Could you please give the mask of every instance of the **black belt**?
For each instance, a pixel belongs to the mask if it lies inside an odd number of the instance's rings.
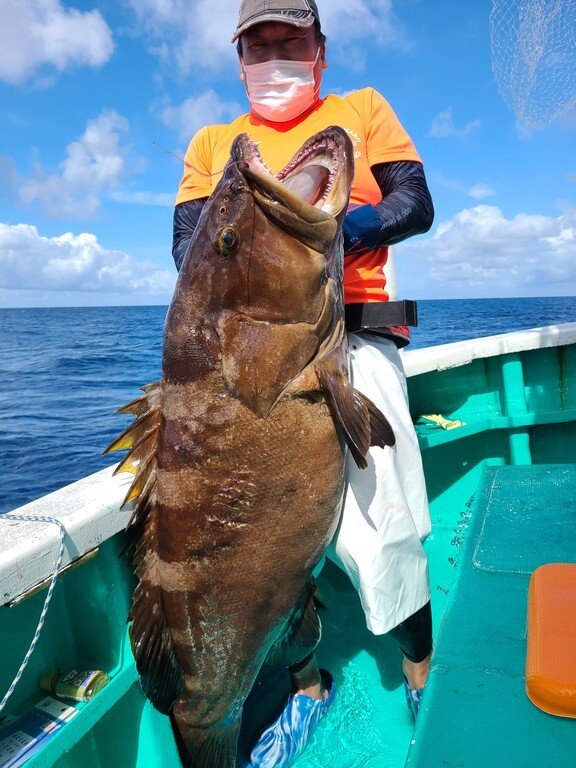
[[[345,306],[345,325],[347,331],[355,332],[363,330],[378,329],[386,328],[390,326],[411,326],[415,327],[418,325],[417,304],[414,300],[401,300],[399,301],[390,301],[349,304]]]

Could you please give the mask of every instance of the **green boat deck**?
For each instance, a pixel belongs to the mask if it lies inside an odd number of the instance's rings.
[[[416,732],[402,694],[401,655],[389,637],[374,637],[366,629],[358,598],[342,571],[328,559],[318,581],[325,606],[319,661],[335,676],[340,695],[296,768],[401,768],[406,764],[420,768],[498,768],[576,765],[576,734],[574,723],[542,714],[524,696],[523,681],[528,570],[555,557],[557,543],[567,561],[576,560],[575,526],[546,550],[543,543],[561,502],[553,504],[548,485],[553,472],[571,476],[561,496],[571,502],[565,515],[574,514],[574,464],[576,460],[576,344],[485,357],[442,370],[422,371],[408,379],[413,418],[435,412],[467,424],[451,431],[429,426],[418,427],[434,528],[425,545],[429,558],[436,645],[432,672]],[[78,706],[80,712],[25,765],[29,768],[176,768],[179,764],[168,719],[155,712],[140,691],[126,633],[126,618],[134,581],[127,558],[119,556],[125,539],[121,533],[101,544],[98,556],[59,579],[40,642],[9,705],[8,714],[21,712],[41,698],[37,683],[41,675],[56,670],[99,668],[111,674],[110,684],[92,701]],[[0,607],[0,693],[7,689],[33,636],[45,595],[43,591],[10,608]],[[524,507],[538,532],[530,526],[521,545],[521,526],[514,511]]]
[[[407,764],[411,768],[432,768],[444,766],[507,768],[511,766],[536,766],[543,768],[576,765],[576,724],[570,719],[548,715],[534,706],[525,694],[524,672],[526,648],[526,616],[529,578],[534,569],[548,562],[573,562],[576,524],[576,465],[497,466],[485,470],[476,498],[472,520],[460,560],[457,578],[437,637],[431,677],[419,716]]]

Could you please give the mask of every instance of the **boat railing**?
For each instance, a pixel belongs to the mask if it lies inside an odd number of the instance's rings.
[[[124,529],[130,517],[130,509],[119,507],[133,477],[127,474],[112,477],[113,466],[100,471],[15,510],[18,515],[55,517],[63,524],[66,534],[63,568],[85,556],[105,541]],[[10,604],[49,582],[59,551],[59,533],[55,527],[41,522],[19,522],[0,518],[0,604]],[[407,376],[423,378],[421,374],[436,373],[468,365],[474,361],[505,355],[512,355],[529,350],[557,347],[576,343],[576,322],[568,324],[522,331],[403,352],[403,359]],[[457,430],[447,432],[437,429],[428,441],[457,439]],[[533,416],[520,414],[521,418],[530,420]],[[510,419],[510,414],[500,413],[500,417]],[[475,426],[468,426],[468,431],[473,430]],[[416,414],[420,406],[416,403]],[[568,414],[571,419],[575,414]]]

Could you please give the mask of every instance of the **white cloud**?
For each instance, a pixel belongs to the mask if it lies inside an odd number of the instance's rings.
[[[468,191],[468,195],[473,198],[480,200],[495,196],[496,195],[496,191],[488,185],[483,183],[477,183],[471,187]]]
[[[215,10],[213,0],[127,0],[135,13],[138,30],[146,35],[150,41],[152,51],[164,62],[176,66],[182,73],[187,74],[195,67],[202,67],[215,70],[220,68],[222,64],[232,62],[235,57],[234,47],[230,43],[238,12],[238,4],[236,0],[223,0]]]
[[[399,23],[395,17],[392,0],[319,0],[318,5],[320,14],[322,29],[327,35],[336,37],[343,36],[359,39],[375,39],[380,42],[384,41],[398,40],[401,34]]]
[[[434,117],[428,136],[435,138],[449,138],[447,137],[464,138],[474,131],[480,128],[481,124],[480,120],[476,119],[459,128],[454,125],[453,118],[452,108],[450,107]]]
[[[59,0],[0,0],[0,80],[13,84],[21,83],[35,75],[43,65],[50,65],[60,72],[73,66],[82,65],[97,67],[109,60],[114,49],[111,31],[98,10],[82,12],[73,8],[65,9]]]
[[[137,260],[123,252],[104,248],[94,234],[84,233],[76,235],[68,232],[58,237],[41,237],[36,227],[25,224],[11,225],[0,223],[0,288],[12,291],[85,292],[89,293],[156,294],[166,292],[169,298],[175,283],[175,274],[171,271],[162,270],[150,262]]]
[[[480,205],[462,211],[447,221],[440,224],[431,238],[401,244],[401,248],[402,276],[399,280],[406,295],[411,291],[410,275],[416,276],[411,286],[419,290],[426,284],[428,297],[443,295],[458,297],[476,296],[571,295],[576,291],[576,213],[555,217],[521,213],[508,220],[497,206]]]
[[[379,48],[397,48],[405,50],[411,48],[412,44],[405,29],[395,14],[393,0],[325,0],[318,3],[323,32],[328,36],[327,57],[329,62],[333,49],[336,53],[337,58],[354,71],[360,71],[366,68],[367,49],[366,41],[377,44]]]
[[[166,62],[175,65],[184,75],[199,67],[211,70],[219,70],[230,66],[236,59],[235,47],[230,43],[238,18],[239,0],[222,0],[215,6],[213,0],[127,0],[135,13],[139,31],[148,36],[153,52]],[[335,50],[342,54],[347,53],[349,65],[361,69],[365,51],[365,40],[369,39],[380,46],[409,46],[404,30],[394,16],[392,0],[320,0],[318,4],[323,30],[329,37],[328,52]]]
[[[491,187],[485,183],[479,182],[470,187],[461,181],[447,177],[436,171],[430,176],[434,183],[442,187],[460,192],[478,200],[484,199],[497,195],[496,191]]]
[[[444,176],[444,175],[436,171],[431,174],[430,177],[434,184],[438,185],[444,188],[449,189],[455,190],[461,192],[466,192],[467,186],[460,181],[459,180]]]
[[[543,130],[543,127],[526,121],[518,116],[515,121],[515,131],[518,139],[522,141],[530,140],[541,131]]]
[[[120,134],[128,129],[129,125],[127,120],[113,111],[105,111],[96,118],[88,122],[86,129],[80,138],[68,145],[65,160],[60,164],[58,173],[48,173],[40,167],[36,168],[34,176],[21,184],[19,194],[21,201],[30,204],[39,202],[47,214],[54,217],[64,217],[76,219],[88,219],[99,211],[102,192],[114,189],[126,173],[125,156],[127,149],[120,144]]]
[[[223,101],[214,90],[209,89],[196,97],[188,99],[178,106],[168,106],[163,109],[160,116],[164,124],[178,133],[181,138],[187,142],[204,125],[230,121],[239,115],[244,111],[241,106],[234,102]]]

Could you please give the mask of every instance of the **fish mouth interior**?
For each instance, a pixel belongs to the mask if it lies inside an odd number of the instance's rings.
[[[303,146],[286,167],[277,174],[273,173],[262,158],[256,144],[248,139],[244,147],[244,159],[249,165],[250,169],[257,172],[260,178],[264,175],[280,183],[303,202],[332,215],[336,214],[334,202],[330,197],[342,165],[342,145],[329,134],[324,134],[319,140],[309,141]]]

